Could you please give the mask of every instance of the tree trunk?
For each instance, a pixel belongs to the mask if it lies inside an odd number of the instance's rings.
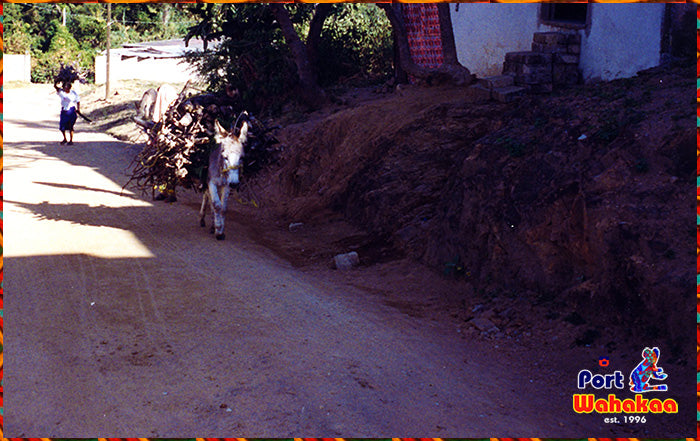
[[[162,22],[163,26],[166,30],[170,20],[171,6],[172,7],[169,3],[165,3],[163,4],[162,17]]]
[[[444,63],[450,65],[458,65],[459,63],[457,55],[455,42],[450,12],[450,4],[446,3],[438,3],[437,5],[439,17]]]
[[[424,68],[418,65],[411,59],[406,31],[402,16],[401,4],[394,4],[378,3],[377,6],[384,10],[393,28],[395,43],[401,68],[410,75],[425,81],[429,84],[438,83],[452,83],[458,85],[468,85],[474,81],[474,77],[467,68],[457,62],[456,52],[449,11],[449,5],[443,4],[447,9],[445,14],[445,8],[439,8],[443,49],[447,46],[447,51],[444,55],[445,62],[440,67],[432,69]],[[448,20],[450,24],[443,31],[442,21]]]
[[[270,4],[273,13],[291,50],[297,69],[301,90],[301,97],[306,104],[312,107],[318,107],[326,100],[326,96],[322,89],[318,85],[316,66],[311,63],[307,46],[301,40],[295,30],[288,11],[282,4]]]
[[[399,57],[398,42],[395,34],[394,36],[393,47],[394,78],[395,78],[397,84],[406,84],[409,80],[406,71],[402,68],[400,56]]]
[[[427,71],[414,63],[410,56],[407,35],[401,12],[401,4],[376,3],[378,7],[385,11],[393,30],[395,46],[397,52],[399,64],[402,69],[410,75],[421,77],[425,75]]]
[[[319,64],[318,47],[323,26],[326,19],[332,11],[332,4],[327,3],[323,3],[316,6],[310,25],[306,42],[307,50],[309,61],[314,68],[318,68]]]

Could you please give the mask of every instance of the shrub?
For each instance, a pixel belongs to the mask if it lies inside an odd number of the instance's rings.
[[[220,32],[226,35],[212,51],[202,54],[191,53],[188,58],[213,91],[222,90],[225,84],[231,84],[239,89],[245,107],[254,112],[262,108],[271,113],[279,112],[298,83],[295,64],[289,49],[269,7],[249,4],[221,10],[217,15],[208,16],[211,21],[192,28],[198,32],[190,32],[196,35]],[[382,11],[374,5],[358,4],[335,5],[334,11],[325,21],[318,49],[318,64],[319,84],[326,87],[348,77],[353,77],[365,82],[380,79],[392,73],[392,39],[391,28]],[[308,32],[312,8],[308,5],[301,4],[288,7],[297,31],[304,39]],[[207,12],[200,8],[200,16],[205,17]]]
[[[391,27],[384,13],[373,4],[343,4],[335,13],[326,20],[319,48],[319,80],[322,85],[333,84],[344,78],[353,77],[360,77],[365,80],[380,80],[391,76],[393,71],[393,43]]]

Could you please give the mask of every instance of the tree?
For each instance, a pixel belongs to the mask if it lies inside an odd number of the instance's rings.
[[[449,82],[459,85],[468,85],[474,81],[474,77],[467,68],[461,65],[457,58],[455,42],[448,3],[441,3],[437,4],[440,24],[443,55],[443,64],[437,68],[430,69],[419,66],[411,60],[406,29],[402,17],[402,4],[377,3],[378,7],[384,10],[393,28],[397,58],[401,68],[408,74],[431,83],[436,82]]]
[[[6,3],[3,8],[4,18],[4,49],[6,53],[24,53],[28,51],[32,53],[32,79],[39,82],[50,81],[59,62],[78,62],[84,70],[92,70],[96,52],[105,49],[104,43],[106,34],[106,7],[102,4],[59,3],[55,4],[26,4]],[[113,45],[118,45],[123,43],[184,36],[191,19],[188,8],[178,4],[122,4],[114,3]]]
[[[331,12],[331,4],[324,3],[316,5],[309,27],[306,43],[302,42],[294,27],[288,10],[281,4],[271,4],[270,6],[293,55],[299,77],[302,99],[312,107],[318,107],[326,100],[326,96],[318,83],[318,45],[324,21]]]
[[[331,4],[322,4],[313,6],[306,42],[302,41],[295,27],[295,22],[300,23],[305,15],[309,15],[309,5],[291,5],[293,15],[287,6],[281,4],[259,5],[237,5],[235,9],[230,5],[218,5],[208,4],[206,8],[196,7],[196,11],[203,19],[195,26],[191,27],[186,37],[186,43],[193,37],[203,38],[206,49],[209,42],[223,38],[228,40],[227,45],[230,47],[242,42],[250,42],[249,48],[257,46],[261,49],[259,43],[279,48],[279,42],[270,27],[275,24],[281,33],[292,55],[299,81],[298,94],[307,105],[317,107],[326,100],[326,96],[318,83],[318,43],[324,22],[333,9]],[[250,41],[251,35],[256,35],[259,39],[255,42]],[[253,64],[245,54],[236,57],[248,59],[248,64]]]
[[[282,79],[280,73],[288,69],[293,69],[297,81],[296,94],[305,104],[315,108],[326,100],[326,95],[319,82],[320,68],[333,53],[326,53],[324,57],[319,57],[319,48],[326,45],[323,40],[331,36],[323,31],[329,17],[335,17],[353,8],[375,8],[369,5],[336,5],[325,3],[314,6],[307,4],[232,5],[208,4],[195,6],[196,13],[201,17],[200,23],[190,28],[186,40],[200,36],[205,42],[205,49],[210,41],[221,39],[222,43],[214,51],[197,58],[190,59],[211,82],[214,89],[222,89],[222,73],[227,76],[226,81],[247,89],[257,84],[256,94],[271,88],[272,82],[261,83],[260,77],[269,78],[273,76]],[[429,69],[418,66],[411,60],[400,5],[379,4],[394,34],[395,68],[401,68],[411,75],[431,83],[440,82],[450,82],[462,85],[472,83],[473,77],[469,71],[458,62],[448,4],[440,4],[438,8],[441,27],[444,57],[444,64],[435,69]],[[269,65],[279,66],[275,72],[265,71]],[[356,42],[345,40],[344,45],[355,46]],[[284,93],[288,92],[290,82],[287,77]]]
[[[383,69],[386,64],[377,61],[386,55],[385,47],[390,47],[390,34],[376,29],[390,27],[383,14],[366,12],[375,9],[373,5],[296,4],[292,5],[242,4],[205,4],[192,7],[201,20],[191,28],[185,40],[196,37],[204,39],[205,54],[190,54],[189,60],[207,80],[211,90],[220,90],[227,84],[239,88],[246,106],[251,110],[262,107],[273,112],[292,97],[312,108],[318,107],[328,98],[322,86],[332,83],[343,76],[384,77]],[[367,45],[381,47],[383,50],[367,49]],[[211,42],[216,40],[220,42],[210,50]]]
[[[238,89],[247,109],[254,112],[276,101],[283,101],[289,92],[290,79],[295,76],[295,69],[279,27],[275,23],[275,16],[267,5],[256,4],[233,5],[232,4],[197,4],[193,9],[193,13],[199,17],[197,24],[191,27],[185,38],[186,45],[191,38],[199,38],[203,40],[205,52],[190,52],[186,58],[196,68],[212,90],[224,90],[227,85]]]

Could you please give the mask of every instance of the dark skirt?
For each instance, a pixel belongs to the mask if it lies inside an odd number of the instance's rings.
[[[62,131],[72,131],[75,123],[77,119],[77,112],[75,107],[72,107],[67,110],[61,110],[60,116],[59,129]]]

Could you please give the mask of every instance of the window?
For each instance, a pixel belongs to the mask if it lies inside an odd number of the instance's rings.
[[[550,3],[541,5],[541,18],[543,22],[550,25],[566,27],[572,27],[577,28],[586,26],[588,13],[588,3]]]

